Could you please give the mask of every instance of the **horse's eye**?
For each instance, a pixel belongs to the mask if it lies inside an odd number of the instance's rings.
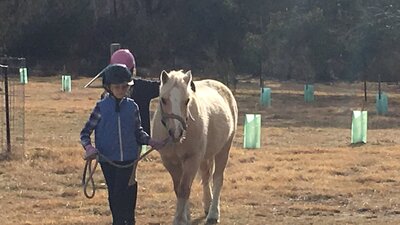
[[[185,103],[186,106],[188,104],[190,99],[187,99]]]
[[[162,104],[166,104],[166,102],[165,98],[161,98],[161,100]]]

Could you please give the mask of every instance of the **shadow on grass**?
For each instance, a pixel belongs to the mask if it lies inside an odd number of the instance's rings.
[[[192,225],[196,225],[205,224],[205,221],[204,221],[206,217],[204,216],[202,216],[193,220],[192,221]]]
[[[366,143],[361,142],[359,143],[355,143],[349,144],[349,147],[355,148],[364,146]]]

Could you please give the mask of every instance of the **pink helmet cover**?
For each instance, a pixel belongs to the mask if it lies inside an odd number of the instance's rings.
[[[113,53],[110,60],[110,64],[123,64],[127,66],[130,70],[135,69],[136,65],[135,63],[135,59],[132,53],[127,49],[119,49]]]

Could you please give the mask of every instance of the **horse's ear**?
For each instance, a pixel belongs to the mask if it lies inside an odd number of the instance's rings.
[[[187,84],[190,84],[190,86],[193,92],[197,91],[196,90],[195,84],[194,83],[192,79],[192,74],[190,69],[189,71],[187,71],[185,75],[187,76],[184,79]]]
[[[190,70],[185,73],[185,77],[183,78],[187,85],[188,84],[192,81],[192,75]]]
[[[169,78],[168,74],[164,69],[161,73],[160,78],[160,80],[163,84],[167,82]]]

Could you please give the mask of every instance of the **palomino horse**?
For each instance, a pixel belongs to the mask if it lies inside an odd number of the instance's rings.
[[[169,137],[172,141],[159,151],[164,165],[172,177],[174,189],[177,199],[176,210],[173,225],[186,225],[190,224],[189,199],[192,183],[198,171],[201,176],[203,189],[203,205],[207,218],[207,224],[214,224],[219,222],[220,212],[220,195],[223,183],[224,171],[228,161],[229,153],[237,127],[238,111],[236,101],[231,91],[223,84],[214,80],[192,81],[191,70],[185,73],[181,70],[168,72],[163,71],[160,76],[161,83],[160,90],[160,103],[153,119],[153,138],[163,140]]]

